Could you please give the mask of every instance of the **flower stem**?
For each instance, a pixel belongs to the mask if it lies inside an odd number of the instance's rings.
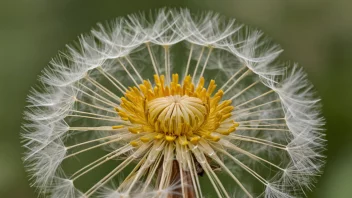
[[[189,171],[182,170],[182,167],[181,169],[177,160],[174,160],[173,162],[171,176],[170,185],[173,185],[173,183],[179,183],[179,181],[181,185],[174,189],[172,191],[167,197],[170,198],[195,198],[196,196],[194,187],[192,183],[191,176]]]

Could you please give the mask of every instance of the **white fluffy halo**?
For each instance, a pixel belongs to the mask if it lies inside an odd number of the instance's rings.
[[[258,30],[243,25],[213,12],[193,14],[188,9],[161,9],[155,12],[130,15],[104,24],[99,24],[88,34],[80,36],[78,42],[67,46],[67,50],[54,58],[40,76],[38,86],[32,90],[28,98],[28,106],[24,113],[25,121],[23,125],[23,144],[26,149],[24,161],[33,183],[43,195],[58,198],[89,197],[166,197],[172,196],[187,197],[191,188],[194,197],[208,197],[205,193],[197,166],[204,172],[213,187],[213,191],[216,197],[299,197],[307,190],[311,189],[324,164],[324,120],[320,112],[320,101],[302,68],[296,64],[290,65],[276,59],[283,50]],[[116,111],[121,105],[127,92],[135,87],[137,92],[140,85],[147,81],[153,85],[153,75],[164,75],[166,85],[172,82],[172,76],[176,72],[183,81],[189,74],[195,86],[201,82],[201,77],[205,78],[205,87],[214,79],[217,85],[216,90],[223,90],[223,100],[230,100],[234,109],[231,113],[231,117],[224,119],[215,133],[230,128],[233,120],[239,124],[235,132],[226,135],[218,134],[220,140],[212,141],[204,138],[196,144],[190,143],[186,145],[164,140],[140,141],[145,131],[133,133],[128,129],[136,124],[123,119]],[[108,162],[113,168],[97,178],[102,168]],[[91,176],[89,185],[82,187],[76,184]],[[180,174],[173,182],[172,175],[174,166],[179,169]],[[133,168],[127,176],[121,178],[122,171],[129,167]],[[136,139],[141,144],[132,144]],[[100,149],[104,152],[94,152]]]

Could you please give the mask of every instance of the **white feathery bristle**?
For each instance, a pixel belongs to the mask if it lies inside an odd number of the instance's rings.
[[[108,55],[111,50],[110,48],[106,48],[106,46],[101,47],[94,41],[95,37],[91,35],[81,35],[78,42],[72,45],[67,45],[67,49],[70,55],[71,56],[67,56],[67,59],[77,64],[77,65],[81,65],[85,66],[86,71],[91,70],[102,65],[109,58]]]
[[[76,189],[74,185],[72,180],[68,179],[60,178],[55,178],[55,180],[53,184],[54,188],[50,189],[51,193],[51,196],[49,197],[56,198],[85,198],[85,195],[84,197],[83,193]]]
[[[202,13],[199,15],[192,15],[189,10],[182,10],[181,12],[182,18],[182,22],[187,25],[186,30],[184,34],[187,36],[186,40],[192,43],[203,46],[211,46],[219,48],[227,47],[227,38],[239,31],[243,25],[236,25],[234,19],[228,19],[216,13],[210,12]]]
[[[287,193],[281,190],[280,189],[280,188],[284,189],[286,188],[282,186],[278,186],[274,184],[267,184],[265,191],[265,198],[294,198],[294,197]]]
[[[66,154],[66,149],[62,142],[57,140],[47,143],[39,144],[35,146],[27,147],[27,151],[25,155],[25,160],[27,169],[32,175],[33,182],[33,186],[38,187],[45,191],[45,189],[52,185],[53,180],[57,171],[63,160]]]
[[[64,60],[64,57],[62,57],[58,56],[51,61],[48,67],[44,69],[41,76],[40,75],[40,80],[47,85],[55,87],[66,87],[79,80],[84,77],[87,71],[87,66],[80,64],[74,63],[68,60]]]
[[[69,127],[65,121],[60,121],[56,122],[53,122],[48,124],[44,124],[40,122],[36,122],[25,124],[23,124],[23,129],[26,133],[23,133],[23,138],[25,143],[24,146],[28,148],[38,147],[41,148],[45,148],[47,144],[49,144],[57,139],[62,138],[64,135],[69,129]]]
[[[275,63],[276,59],[280,54],[283,50],[277,45],[271,43],[269,38],[263,36],[263,33],[258,30],[251,30],[247,28],[244,28],[241,33],[234,38],[235,40],[230,39],[228,47],[230,52],[232,52],[235,56],[239,58],[240,62],[246,66],[250,69],[260,77],[267,80],[271,80],[272,76],[279,76],[283,74],[285,68],[280,66]]]
[[[152,190],[143,195],[143,194],[138,195],[142,198],[142,197],[146,197],[151,198],[155,197],[162,198],[166,198],[172,196],[177,196],[175,197],[182,196],[182,193],[178,191],[181,187],[181,183],[179,182],[175,182],[175,183],[166,188],[159,190]],[[185,188],[187,188],[186,186]]]

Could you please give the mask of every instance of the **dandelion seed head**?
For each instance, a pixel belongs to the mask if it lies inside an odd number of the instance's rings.
[[[297,64],[283,63],[277,59],[283,49],[260,31],[240,24],[236,21],[211,12],[192,14],[188,9],[161,9],[155,12],[134,14],[98,25],[88,34],[80,36],[77,42],[67,45],[67,49],[52,60],[39,78],[39,85],[33,89],[28,97],[28,107],[24,113],[25,121],[23,125],[23,145],[26,149],[24,161],[34,186],[38,188],[40,194],[56,198],[121,197],[203,197],[210,192],[202,186],[199,177],[204,174],[212,187],[212,193],[217,197],[299,197],[314,186],[314,182],[319,175],[324,164],[324,120],[320,112],[320,100],[302,68]],[[87,188],[80,184],[86,179],[92,181]],[[107,184],[116,182],[112,189]],[[126,176],[121,175],[130,169]]]

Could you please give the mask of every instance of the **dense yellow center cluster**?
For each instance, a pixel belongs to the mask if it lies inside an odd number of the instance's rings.
[[[165,79],[163,75],[154,75],[155,86],[153,87],[151,83],[145,80],[139,87],[130,87],[125,96],[121,98],[121,108],[116,108],[121,118],[126,121],[129,121],[133,124],[127,129],[132,133],[138,134],[143,133],[138,141],[135,140],[130,143],[136,147],[139,141],[144,142],[148,142],[155,139],[159,140],[164,138],[167,141],[178,141],[181,145],[185,145],[189,143],[197,144],[202,137],[212,141],[219,141],[220,135],[227,135],[236,130],[238,124],[231,119],[233,107],[230,100],[220,102],[224,93],[220,90],[213,94],[216,87],[215,81],[211,80],[207,88],[204,87],[204,79],[202,76],[196,88],[192,82],[192,78],[188,75],[180,85],[178,74],[172,74],[172,81],[169,86],[165,84]]]

